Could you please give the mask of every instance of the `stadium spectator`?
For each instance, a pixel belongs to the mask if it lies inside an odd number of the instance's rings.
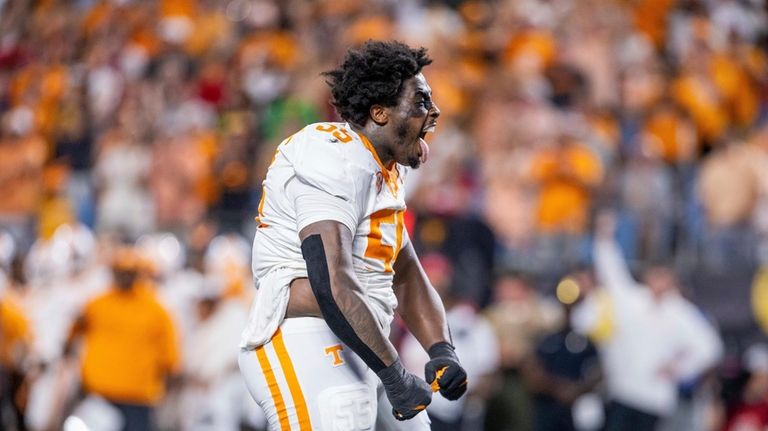
[[[730,141],[719,150],[712,153],[703,161],[699,177],[699,193],[708,225],[714,228],[725,228],[737,226],[748,222],[751,218],[756,205],[760,187],[758,180],[765,167],[758,148],[738,142]]]
[[[47,429],[59,423],[64,409],[64,401],[70,394],[71,386],[66,382],[72,382],[75,376],[63,359],[63,351],[69,328],[77,317],[83,305],[95,295],[101,292],[109,276],[103,272],[94,258],[96,251],[93,237],[90,230],[81,225],[64,225],[59,226],[52,232],[44,233],[33,245],[24,259],[23,266],[17,266],[12,273],[14,282],[13,289],[29,320],[31,328],[35,336],[27,360],[30,364],[28,401],[26,408],[27,426],[33,430]]]
[[[112,265],[114,284],[110,290],[90,301],[72,328],[64,353],[74,353],[74,342],[82,336],[83,342],[83,356],[81,366],[82,385],[86,395],[101,397],[109,402],[119,413],[121,429],[128,431],[150,429],[153,423],[152,409],[162,398],[165,386],[165,379],[179,371],[179,355],[175,329],[168,313],[159,303],[147,281],[138,278],[140,259],[135,250],[128,248],[116,250]]]
[[[25,373],[27,354],[31,347],[31,340],[32,334],[27,319],[22,310],[11,298],[7,291],[7,286],[1,286],[0,291],[0,425],[12,427],[22,430],[26,427],[25,414],[26,399],[25,394],[26,388]],[[5,284],[7,280],[0,280],[0,284]]]
[[[741,380],[737,399],[727,405],[723,431],[735,431],[742,430],[747,431],[764,429],[768,424],[768,350],[764,344],[756,344],[747,349],[744,356],[744,374]]]
[[[531,168],[533,177],[539,185],[538,224],[542,232],[552,234],[563,233],[578,234],[583,232],[587,226],[589,209],[592,196],[592,188],[602,180],[603,170],[600,160],[588,149],[569,136],[561,136],[550,148],[546,148],[534,155]]]
[[[236,349],[223,349],[219,347],[237,343],[239,331],[247,322],[247,310],[243,304],[224,296],[224,285],[213,279],[209,279],[198,291],[196,297],[196,323],[189,337],[185,341],[185,361],[183,369],[184,384],[180,409],[182,413],[180,419],[181,429],[191,431],[213,430],[236,431],[240,429],[241,411],[248,396],[238,370]]]
[[[644,261],[650,260],[657,261],[668,259],[672,257],[673,226],[678,206],[675,201],[675,185],[673,172],[663,161],[653,147],[655,142],[651,136],[644,134],[638,137],[642,142],[636,146],[619,175],[619,191],[623,209],[622,214],[622,243],[628,251],[627,259],[631,261],[638,259]]]
[[[22,249],[28,248],[34,238],[30,235],[35,230],[32,221],[35,216],[42,199],[42,175],[43,167],[48,155],[45,141],[33,129],[34,116],[30,109],[22,106],[4,113],[0,130],[0,184],[0,192],[4,198],[0,202],[0,223],[12,231]]]
[[[687,165],[693,162],[698,150],[697,143],[697,130],[688,115],[678,106],[669,100],[662,100],[650,110],[645,120],[642,131],[646,140],[642,142],[640,150],[646,152],[660,156],[665,161],[672,166],[681,165]]]
[[[701,162],[695,189],[698,207],[690,213],[688,221],[692,243],[691,250],[696,257],[696,266],[690,269],[690,279],[700,306],[718,322],[729,357],[738,358],[746,348],[763,339],[765,335],[759,328],[753,310],[755,306],[752,291],[752,285],[760,265],[758,250],[761,239],[755,222],[761,206],[761,180],[764,174],[765,150],[756,145],[729,140],[706,156]],[[723,289],[724,284],[730,288]]]
[[[94,167],[94,180],[97,190],[97,212],[96,223],[98,230],[134,236],[149,232],[155,226],[154,205],[146,185],[152,161],[150,149],[136,141],[137,137],[126,126],[118,126],[101,136],[98,143],[99,150]]]
[[[574,405],[580,397],[596,390],[602,374],[595,345],[585,336],[577,332],[571,327],[569,319],[572,307],[588,293],[594,289],[594,277],[590,270],[577,270],[568,275],[557,285],[556,296],[563,307],[566,318],[561,326],[553,332],[544,335],[538,342],[530,357],[526,358],[522,368],[523,378],[533,397],[533,431],[575,431],[582,428],[576,428],[573,411]]]
[[[672,415],[677,405],[678,385],[689,384],[699,378],[716,364],[722,354],[722,346],[718,335],[699,310],[681,295],[673,269],[662,264],[645,268],[643,284],[639,284],[631,277],[627,265],[615,240],[615,215],[604,212],[598,216],[594,254],[596,274],[606,294],[594,296],[577,308],[572,317],[574,327],[583,333],[590,333],[599,340],[599,350],[604,369],[608,401],[605,430],[609,431],[630,429],[654,431],[661,419]]]
[[[531,400],[523,382],[520,371],[525,359],[533,353],[536,341],[541,335],[552,332],[560,325],[563,319],[561,309],[553,302],[542,298],[523,274],[505,273],[499,276],[494,285],[494,303],[487,309],[485,314],[498,337],[500,356],[500,364],[502,376],[491,399],[489,400],[485,425],[485,430],[529,430],[533,422]]]

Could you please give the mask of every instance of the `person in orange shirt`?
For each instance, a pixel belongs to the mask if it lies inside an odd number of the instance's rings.
[[[31,334],[27,320],[22,311],[10,298],[0,292],[0,429],[4,425],[15,423],[18,429],[24,429],[25,422],[23,405],[25,401],[23,394],[25,383],[25,378],[23,366],[29,350],[31,339]],[[4,412],[9,414],[4,417]]]
[[[598,157],[587,147],[570,137],[562,135],[554,148],[545,148],[533,157],[531,175],[540,188],[537,215],[540,232],[548,233],[567,233],[578,234],[583,232],[587,223],[587,216],[591,203],[593,190],[603,178],[603,166]]]
[[[169,314],[160,303],[146,281],[138,277],[141,261],[134,249],[119,249],[116,254],[112,264],[114,282],[111,289],[90,301],[85,307],[80,317],[72,328],[65,352],[70,355],[75,338],[83,338],[83,352],[81,364],[81,375],[83,388],[86,394],[99,396],[114,406],[123,416],[123,430],[127,431],[152,429],[152,408],[163,398],[166,378],[176,373],[179,365],[179,357],[176,332]]]

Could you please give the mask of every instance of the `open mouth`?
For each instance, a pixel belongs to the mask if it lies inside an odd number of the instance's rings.
[[[429,147],[427,143],[424,139],[426,133],[430,132],[434,130],[434,124],[429,131],[425,129],[421,132],[419,136],[419,147],[420,145],[419,156],[420,164],[426,163],[429,153]]]
[[[419,145],[420,149],[418,154],[419,158],[420,164],[426,163],[429,153],[429,147],[427,143],[424,139],[427,133],[433,133],[436,128],[436,120],[424,125],[419,135]],[[428,121],[428,117],[424,122]]]

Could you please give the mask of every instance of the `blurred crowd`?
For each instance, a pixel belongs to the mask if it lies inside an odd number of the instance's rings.
[[[336,120],[321,72],[332,68],[349,48],[370,39],[396,39],[428,48],[434,63],[424,70],[442,112],[428,161],[409,183],[408,230],[449,313],[456,348],[470,375],[470,396],[458,404],[436,402],[429,409],[438,430],[653,430],[764,430],[768,425],[768,123],[768,6],[764,0],[157,0],[0,0],[0,417],[0,429],[121,429],[124,419],[151,420],[161,429],[261,429],[263,419],[244,391],[237,372],[236,345],[252,294],[249,245],[265,172],[277,143],[310,122]],[[426,359],[406,330],[392,331],[406,364],[417,371]]]

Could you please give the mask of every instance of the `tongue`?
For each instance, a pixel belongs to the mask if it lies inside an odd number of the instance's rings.
[[[426,162],[428,158],[429,151],[429,147],[425,140],[421,138],[419,138],[419,142],[421,150],[421,155],[420,160],[422,164],[426,163]]]

